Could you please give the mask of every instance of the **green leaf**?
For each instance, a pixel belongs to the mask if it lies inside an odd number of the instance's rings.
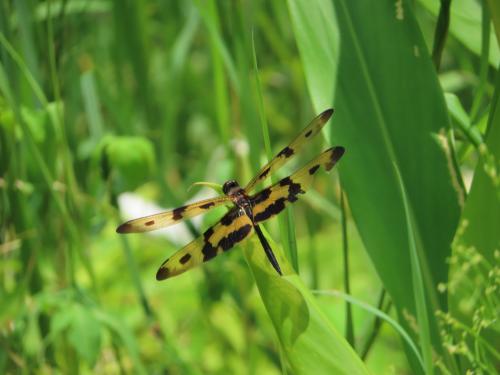
[[[98,154],[101,161],[101,165],[105,165],[115,171],[114,180],[114,187],[115,191],[120,192],[126,190],[132,190],[145,182],[153,172],[155,163],[154,149],[152,144],[148,139],[141,137],[133,137],[123,136],[119,137],[111,136],[106,136],[103,140],[99,149],[100,150]]]
[[[341,335],[336,332],[317,304],[315,298],[303,284],[300,278],[291,271],[291,267],[285,259],[282,249],[268,237],[269,242],[279,262],[285,276],[280,277],[265,258],[263,251],[256,239],[252,238],[244,249],[245,256],[251,268],[264,304],[276,331],[284,354],[294,374],[367,374],[368,372],[362,361]]]
[[[96,310],[95,316],[103,326],[105,326],[119,339],[127,351],[134,366],[134,373],[141,374],[145,374],[146,371],[140,357],[140,354],[136,344],[136,340],[128,325],[121,321],[120,317],[109,314],[102,310]]]
[[[445,103],[431,60],[412,11],[407,2],[381,2],[335,0],[334,5],[337,18],[329,21],[338,25],[340,41],[338,50],[333,51],[338,60],[328,66],[324,64],[322,53],[303,55],[304,45],[300,50],[308,82],[317,82],[307,73],[313,71],[328,82],[333,74],[337,76],[334,106],[336,113],[333,118],[333,143],[346,147],[346,153],[339,166],[341,181],[348,196],[353,215],[367,251],[398,311],[401,322],[412,333],[409,322],[416,316],[416,310],[404,207],[398,180],[392,165],[396,163],[408,193],[408,203],[414,215],[415,231],[419,233],[423,253],[420,261],[424,270],[426,290],[434,309],[446,305],[446,295],[437,296],[435,285],[447,280],[448,268],[446,263],[459,215],[459,203],[464,199],[458,171],[454,169],[445,135],[450,126]],[[305,14],[294,23],[324,10],[322,1],[296,1]],[[441,345],[433,315],[430,322],[434,349],[441,353]],[[297,36],[298,43],[309,38],[308,45],[314,45],[315,33]],[[320,85],[313,89],[320,93],[325,89]]]
[[[47,123],[46,118],[46,112],[39,110],[34,110],[30,108],[25,107],[21,107],[21,115],[23,119],[27,125],[30,129],[33,136],[34,141],[39,144],[45,140],[47,131],[46,127]]]
[[[71,316],[71,324],[69,328],[68,337],[69,341],[80,356],[88,362],[90,366],[94,365],[100,352],[101,340],[101,329],[99,321],[94,316],[92,312],[84,306],[76,303],[71,306],[67,313]]]

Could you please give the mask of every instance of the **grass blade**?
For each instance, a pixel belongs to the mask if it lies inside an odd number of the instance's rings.
[[[287,256],[290,260],[296,272],[299,272],[297,249],[294,229],[293,210],[288,209],[285,216],[281,215],[278,217],[281,236]],[[274,156],[272,151],[268,124],[264,108],[262,93],[262,89],[260,80],[253,32],[252,33],[252,42],[253,66],[256,84],[257,100],[260,124],[261,124],[264,143],[264,147],[266,152],[268,161],[272,160]],[[277,176],[271,176],[273,183],[277,181]]]
[[[326,291],[318,290],[313,292],[313,294],[320,295],[324,295],[340,297],[350,303],[358,306],[378,317],[386,322],[390,325],[399,333],[402,338],[408,345],[418,359],[423,369],[425,367],[423,359],[417,347],[413,341],[411,337],[404,328],[388,315],[379,309],[377,309],[351,296],[346,294],[339,291]]]

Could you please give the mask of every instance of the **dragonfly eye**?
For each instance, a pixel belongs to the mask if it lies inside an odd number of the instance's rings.
[[[231,190],[237,187],[239,187],[239,184],[234,180],[229,180],[225,182],[222,189],[223,189],[224,194],[229,194]]]

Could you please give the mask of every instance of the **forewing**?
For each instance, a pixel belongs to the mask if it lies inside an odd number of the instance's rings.
[[[119,226],[116,230],[119,233],[133,233],[146,232],[169,226],[182,220],[191,218],[206,212],[211,209],[229,202],[230,198],[226,196],[223,196],[204,200],[191,204],[179,207],[173,210],[161,213],[151,215],[129,221]]]
[[[333,109],[328,109],[313,119],[303,131],[286,147],[277,154],[269,163],[265,165],[253,179],[249,182],[245,188],[246,193],[251,192],[257,184],[263,181],[267,178],[275,171],[282,166],[296,154],[303,146],[306,143],[319,133],[322,128],[333,114]]]
[[[291,176],[284,178],[275,184],[265,189],[254,195],[251,199],[253,206],[253,214],[255,224],[262,222],[278,214],[290,203],[295,202],[298,198],[299,194],[304,194],[307,189],[310,185],[316,172],[322,167],[329,172],[344,153],[344,147],[334,147],[325,151]]]
[[[218,255],[230,249],[250,236],[253,230],[253,225],[251,219],[246,215],[242,213],[236,206],[228,212],[219,222],[204,232],[204,234],[193,241],[177,252],[165,261],[159,269],[156,276],[157,280],[161,280],[178,275],[204,262],[206,262]]]

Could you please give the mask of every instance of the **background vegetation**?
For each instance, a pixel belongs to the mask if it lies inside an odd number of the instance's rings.
[[[500,75],[500,2],[493,0],[407,0],[171,1],[0,0],[0,373],[308,373],[449,373],[500,373],[499,281],[500,233]],[[153,277],[162,261],[221,215],[224,209],[155,235],[118,236],[114,229],[123,220],[155,212],[172,207],[214,192],[188,188],[196,181],[222,182],[233,177],[244,183],[318,113],[331,106],[337,110],[324,133],[323,143],[308,148],[301,164],[329,145],[343,145],[347,151],[334,174],[320,174],[304,199],[266,227],[288,276],[278,278],[254,241],[181,276],[158,284]]]

